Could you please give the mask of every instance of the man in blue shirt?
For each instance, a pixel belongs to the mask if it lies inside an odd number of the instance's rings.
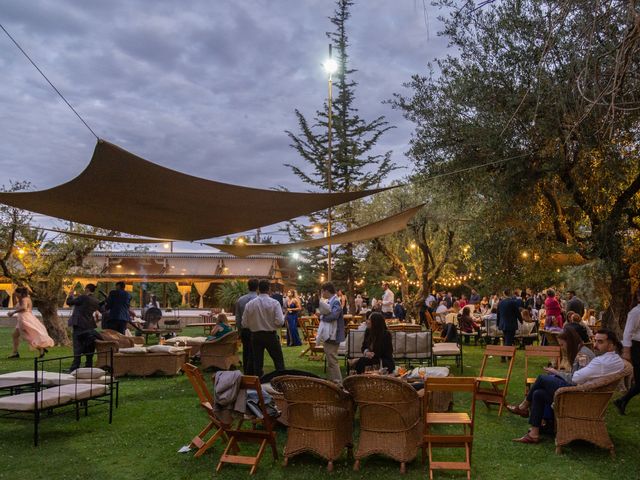
[[[242,361],[244,373],[246,375],[254,375],[253,358],[253,352],[251,342],[251,330],[242,325],[242,317],[247,303],[257,297],[257,291],[259,283],[258,279],[253,278],[248,281],[248,286],[249,292],[238,299],[236,303],[235,311],[236,325],[239,332],[243,348],[243,357]]]
[[[518,328],[518,323],[522,321],[520,310],[521,300],[515,297],[512,297],[509,289],[505,289],[503,293],[505,295],[498,304],[497,318],[498,322],[498,328],[503,331],[504,337],[504,346],[511,346],[514,344],[515,334]]]
[[[340,383],[342,378],[337,356],[339,345],[345,338],[345,333],[343,311],[340,300],[336,294],[335,286],[331,282],[327,282],[321,285],[321,294],[324,299],[328,301],[331,313],[320,316],[320,322],[337,322],[335,335],[324,341],[324,351],[327,362],[327,378],[333,382]]]
[[[124,335],[126,329],[126,325],[130,320],[130,314],[129,314],[131,299],[131,295],[125,291],[125,282],[120,281],[116,283],[116,289],[110,291],[109,295],[106,301],[106,309],[108,312],[108,321],[105,326],[110,329],[115,330]]]

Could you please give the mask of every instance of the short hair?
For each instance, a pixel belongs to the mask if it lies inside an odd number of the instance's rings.
[[[331,282],[326,282],[321,285],[321,291],[327,291],[332,294],[336,294],[336,290],[334,284]]]
[[[120,281],[116,283],[115,286],[120,289],[125,289],[125,282],[121,281]]]
[[[546,293],[547,295],[547,296],[551,297],[555,297],[555,291],[552,289],[548,289]]]
[[[615,345],[616,350],[619,354],[622,350],[622,344],[618,338],[617,334],[613,331],[607,328],[601,328],[595,333],[597,334],[606,335],[608,340]]]
[[[256,292],[254,291],[258,290],[259,284],[259,280],[255,278],[252,278],[247,281],[248,289],[251,292]]]
[[[511,292],[511,290],[507,288],[503,290],[503,294],[506,296],[510,296]]]
[[[86,289],[88,289],[91,293],[95,292],[96,288],[96,285],[92,283],[88,283],[85,288]]]
[[[269,292],[270,288],[270,285],[269,280],[265,279],[261,279],[260,281],[259,279],[258,289],[260,293],[265,293]]]
[[[575,290],[569,290],[566,292],[572,295],[575,296],[576,294]]]

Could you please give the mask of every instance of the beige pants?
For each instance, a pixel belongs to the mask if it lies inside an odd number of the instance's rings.
[[[334,382],[338,383],[342,381],[342,377],[338,361],[338,355],[339,343],[332,343],[324,342],[324,351],[326,359],[327,365],[327,379]]]

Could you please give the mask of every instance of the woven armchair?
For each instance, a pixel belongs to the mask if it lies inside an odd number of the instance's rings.
[[[406,462],[412,461],[416,456],[418,448],[422,441],[421,400],[415,389],[402,380],[393,377],[361,375],[347,377],[342,384],[351,394],[360,410],[360,435],[355,457],[354,471],[359,469],[361,459],[373,454],[385,455],[401,463],[401,474],[406,471]]]
[[[201,369],[206,369],[210,367],[214,367],[223,370],[228,370],[231,366],[239,364],[238,347],[238,341],[239,337],[237,331],[232,331],[215,341],[209,341],[202,344],[200,348],[201,364]]]
[[[333,471],[333,462],[339,458],[346,446],[350,455],[352,447],[353,415],[353,403],[349,395],[333,383],[325,380],[307,377],[293,376],[279,376],[271,381],[273,388],[283,393],[287,403],[288,415],[288,425],[287,440],[284,450],[284,465],[286,466],[290,457],[305,452],[312,452],[328,461],[327,470]]]
[[[610,451],[611,457],[615,456],[614,445],[609,436],[606,425],[605,414],[609,402],[619,383],[633,372],[631,364],[625,361],[625,367],[622,372],[606,376],[581,385],[561,388],[556,391],[554,399],[554,407],[556,427],[556,453],[560,454],[563,446],[575,440],[584,440]]]

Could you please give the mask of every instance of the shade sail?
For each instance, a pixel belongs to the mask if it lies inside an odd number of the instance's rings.
[[[169,242],[172,240],[162,239],[158,239],[135,237],[128,237],[105,235],[94,234],[82,232],[67,231],[54,229],[41,228],[41,230],[62,234],[101,241],[117,243],[146,244],[152,244]]]
[[[384,219],[362,227],[332,236],[331,241],[332,245],[348,243],[368,240],[390,234],[405,229],[408,223],[417,213],[423,206],[424,204],[405,210],[397,214]],[[245,257],[251,255],[266,253],[278,253],[293,250],[320,247],[328,244],[327,238],[308,240],[285,244],[247,244],[243,245],[231,244],[233,245],[206,243],[206,245],[217,248],[222,251],[232,254],[238,257]]]
[[[67,183],[46,190],[31,192],[0,192],[0,203],[62,219],[126,233],[150,237],[189,240],[203,239],[236,233],[287,220],[379,192],[386,189],[338,193],[298,193],[266,190],[237,186],[204,179],[179,172],[154,164],[104,140],[98,140],[91,162],[81,174]]]

